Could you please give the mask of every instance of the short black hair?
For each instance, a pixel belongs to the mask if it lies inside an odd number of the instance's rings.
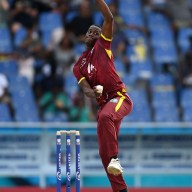
[[[101,29],[101,26],[97,24],[93,24],[93,26],[95,26]]]

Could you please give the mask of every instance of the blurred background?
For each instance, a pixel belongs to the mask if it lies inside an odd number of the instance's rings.
[[[72,67],[85,48],[83,43],[84,35],[91,24],[102,25],[103,19],[95,4],[94,0],[0,0],[0,191],[9,187],[52,187],[56,185],[55,171],[56,167],[55,150],[55,134],[58,129],[76,129],[81,131],[81,176],[82,187],[101,188],[106,188],[110,186],[102,167],[98,154],[96,130],[96,115],[98,107],[95,101],[85,97],[79,89],[72,72]],[[192,0],[106,0],[114,16],[114,34],[112,48],[115,59],[115,65],[119,75],[126,84],[127,90],[134,103],[134,108],[131,114],[124,119],[119,139],[120,143],[120,158],[125,171],[125,178],[128,185],[132,188],[157,188],[184,188],[192,190],[192,58]],[[62,148],[63,158],[63,187],[65,184],[65,148],[63,144]],[[72,174],[72,186],[76,182]]]

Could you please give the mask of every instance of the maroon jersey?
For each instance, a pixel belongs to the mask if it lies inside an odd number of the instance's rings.
[[[79,59],[76,63],[73,69],[73,72],[79,83],[85,78],[89,84],[92,88],[97,85],[102,85],[103,87],[103,93],[101,97],[98,102],[101,105],[111,99],[119,96],[118,92],[122,93],[126,93],[124,84],[121,80],[116,71],[114,64],[114,59],[111,50],[111,40],[106,38],[102,35],[101,36],[96,42],[93,48],[84,52],[83,52]],[[128,94],[125,94],[128,99],[129,99],[127,95]]]

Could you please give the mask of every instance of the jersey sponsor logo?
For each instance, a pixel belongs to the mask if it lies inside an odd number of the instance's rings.
[[[90,63],[89,63],[87,67],[87,70],[89,78],[91,78],[96,71],[96,69],[94,65]]]
[[[94,65],[90,63],[89,62],[87,69],[87,70],[89,74],[95,71],[96,71],[96,69]]]

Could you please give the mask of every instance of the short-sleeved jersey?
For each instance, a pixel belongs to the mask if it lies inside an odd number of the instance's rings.
[[[100,106],[101,105],[106,102],[113,98],[118,97],[117,91],[118,92],[119,92],[126,95],[126,98],[130,99],[127,95],[126,93],[125,86],[116,72],[116,70],[114,64],[114,60],[111,49],[111,40],[106,38],[102,35],[101,35],[99,39],[96,42],[93,48],[82,53],[82,54],[79,59],[74,66],[73,71],[73,72],[79,83],[85,78],[89,84],[92,88],[97,85],[102,85],[103,87],[103,93],[101,97],[98,102]]]

